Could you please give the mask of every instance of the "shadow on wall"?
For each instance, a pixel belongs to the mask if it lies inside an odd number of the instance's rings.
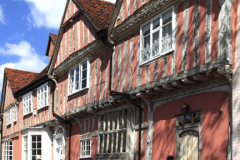
[[[153,138],[153,147],[152,151],[153,159],[159,159],[166,160],[167,156],[172,155],[176,158],[176,129],[175,131],[176,123],[176,119],[174,115],[181,114],[181,108],[184,103],[190,104],[190,111],[194,111],[202,109],[202,114],[201,119],[202,123],[201,132],[201,146],[202,150],[201,154],[201,158],[205,160],[213,160],[226,159],[227,155],[228,140],[229,122],[229,105],[230,97],[229,93],[225,92],[213,92],[211,93],[206,93],[192,96],[180,99],[163,105],[158,107],[155,111],[154,115]],[[220,109],[224,112],[221,114],[218,112]]]

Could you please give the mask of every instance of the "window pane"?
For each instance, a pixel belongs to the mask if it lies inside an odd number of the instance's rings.
[[[82,73],[82,79],[86,79],[87,75],[87,70],[84,70]]]
[[[82,89],[85,88],[86,88],[86,79],[82,81]]]
[[[164,14],[163,15],[163,25],[164,25],[172,21],[172,11],[170,11]]]
[[[76,82],[75,83],[75,90],[78,90],[79,88],[79,73],[77,73],[75,77]]]
[[[142,28],[142,35],[145,36],[149,34],[150,32],[150,24],[148,24]]]
[[[87,68],[87,61],[84,61],[82,64],[82,70],[88,69]]]
[[[194,113],[194,123],[199,122],[201,122],[201,112],[198,112]]]
[[[160,19],[156,19],[158,20],[153,21],[153,29],[157,29],[155,28],[159,27],[160,23]]]
[[[37,148],[41,148],[41,142],[39,143],[37,143]]]
[[[192,123],[192,114],[187,114],[186,117],[186,124],[188,124]]]
[[[36,147],[36,143],[32,143],[32,148],[35,149]]]
[[[37,150],[37,155],[41,155],[41,150]]]
[[[37,141],[41,141],[41,136],[37,136]]]
[[[36,141],[36,136],[32,136],[32,141]]]
[[[142,43],[143,49],[145,49],[149,47],[150,47],[150,35],[147,36],[142,39]]]
[[[142,61],[145,61],[150,59],[150,51],[151,50],[147,49],[143,51],[142,52]]]
[[[32,155],[36,155],[36,150],[32,150]]]

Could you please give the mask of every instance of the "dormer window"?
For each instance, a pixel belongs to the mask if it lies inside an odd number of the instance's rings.
[[[173,42],[174,36],[173,36],[175,25],[175,16],[173,7],[171,7],[171,8],[165,11],[153,18],[147,22],[140,26],[140,41],[141,61],[140,59],[141,64],[144,64],[150,61],[168,53],[173,51],[174,45],[174,40]]]
[[[70,70],[69,71],[69,77],[68,75],[69,81],[69,87],[68,94],[70,95],[78,91],[80,91],[86,88],[88,88],[88,82],[90,67],[88,59],[86,60],[85,60],[76,65],[75,67]]]
[[[32,92],[30,92],[26,94],[23,96],[23,114],[25,115],[31,113],[33,111],[32,98]]]
[[[46,83],[37,88],[37,108],[39,109],[49,105],[48,96],[48,83]]]

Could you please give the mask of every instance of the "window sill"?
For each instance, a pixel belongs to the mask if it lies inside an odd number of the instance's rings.
[[[159,55],[154,56],[153,58],[144,62],[140,63],[140,66],[141,68],[147,66],[148,65],[157,59],[162,59],[170,54],[171,54],[175,51],[174,50],[173,48],[172,50],[170,50]]]
[[[90,156],[88,157],[80,157],[77,159],[91,159],[93,157]]]
[[[67,95],[68,98],[73,96],[82,92],[87,91],[90,89],[88,88],[84,88],[84,89],[77,91],[73,93]]]
[[[24,116],[34,113],[32,112],[30,112],[28,113],[22,115]]]
[[[39,107],[36,109],[34,110],[39,110],[45,108],[45,107],[49,107],[49,105],[47,105]]]

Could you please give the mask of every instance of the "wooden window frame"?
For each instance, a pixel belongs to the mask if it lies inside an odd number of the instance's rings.
[[[34,156],[35,156],[37,160],[37,151],[39,150],[41,150],[41,154],[40,157],[41,155],[41,160],[42,160],[42,145],[43,147],[42,143],[43,144],[42,142],[43,138],[42,140],[42,135],[35,135],[31,135],[31,148],[30,149],[31,153],[30,154],[31,158],[30,159],[32,160]],[[39,149],[37,146],[37,145],[39,141],[37,139],[37,136],[40,136],[41,138],[40,143],[41,141],[41,148]],[[36,150],[36,155],[32,155],[32,151],[35,150]],[[34,136],[36,137],[36,141],[33,142],[32,139]],[[32,145],[33,147],[33,143],[37,144],[36,145],[36,148],[33,149]]]
[[[80,140],[81,145],[80,158],[91,158],[91,137],[90,139],[86,139]],[[87,150],[86,147],[86,145],[87,147],[86,142],[89,141],[90,150]],[[84,149],[85,155],[86,156],[83,156],[83,152],[82,148],[84,144],[85,151]],[[90,154],[88,155],[85,154],[87,153],[85,152],[90,151]]]
[[[76,93],[84,90],[89,88],[89,81],[90,71],[90,67],[89,58],[87,58],[85,59],[70,69],[69,68],[68,77],[68,96],[70,96]],[[87,62],[87,68],[86,87],[84,88],[82,88],[82,64],[85,62]],[[79,67],[79,89],[76,90],[75,87],[76,77],[75,79],[76,75],[76,68]],[[71,93],[70,90],[70,73],[73,69],[74,71],[73,78],[74,76],[73,84],[73,88]]]
[[[3,153],[2,151],[3,157],[2,155],[3,159],[4,160],[5,160],[5,158],[9,159],[9,157],[12,157],[13,160],[13,141],[10,139],[11,140],[4,141],[3,144]],[[10,151],[9,147],[11,147],[12,148]],[[9,154],[11,151],[12,154],[11,155]],[[11,141],[11,145],[10,143]],[[4,154],[5,153],[7,154]]]
[[[23,117],[24,116],[33,112],[33,97],[32,99],[33,95],[32,97],[32,91],[30,92],[26,93],[28,94],[23,95],[23,99],[22,97],[23,101]],[[31,109],[30,107],[31,111],[28,110],[28,112],[25,112],[25,108],[27,108],[29,109],[29,105],[30,104],[26,102],[29,102],[30,100],[31,104]],[[25,97],[28,97],[26,96],[30,96],[30,99],[26,100],[25,101]],[[26,103],[29,104],[27,105],[24,104],[26,104]],[[24,108],[24,105],[25,105],[25,106]]]
[[[48,82],[45,83],[37,88],[37,109],[39,109],[49,106],[49,95]],[[41,105],[39,104],[39,100],[42,101],[46,100],[45,99],[44,97],[42,100],[41,95],[45,94],[43,93],[47,93],[46,96],[47,104]],[[44,91],[45,92],[39,93],[41,89],[43,89],[44,87],[48,88]]]
[[[172,53],[175,49],[175,30],[176,26],[175,22],[176,16],[174,12],[174,6],[172,6],[170,7],[151,19],[140,26],[140,61],[140,65],[143,65],[161,57],[167,54]],[[172,13],[172,45],[170,50],[166,51],[161,53],[161,52],[162,46],[161,48],[162,42],[162,15],[167,12],[168,12],[171,11]],[[143,61],[141,57],[142,57],[142,48],[143,48],[142,44],[142,40],[143,36],[142,33],[143,27],[144,27],[149,24],[150,24],[150,56],[149,60]],[[158,18],[160,21],[159,28],[158,26],[159,36],[159,53],[154,56],[152,56],[152,44],[153,46],[152,38],[152,34],[158,31],[157,30],[157,29],[152,30],[153,22],[153,21],[157,20]]]

